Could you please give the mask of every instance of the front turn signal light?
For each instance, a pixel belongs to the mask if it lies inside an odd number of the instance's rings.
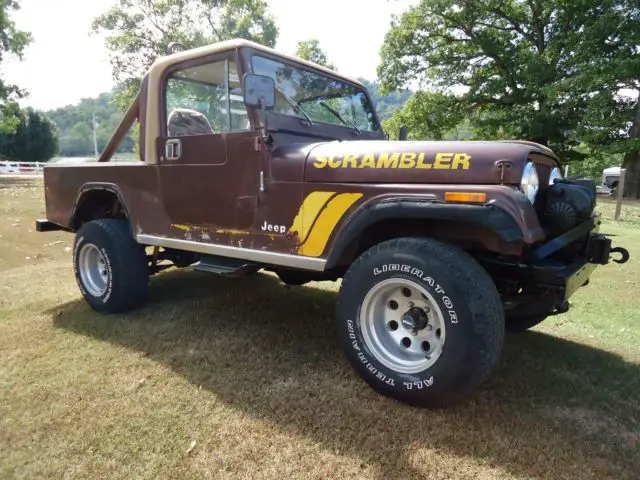
[[[467,192],[445,192],[444,197],[445,201],[449,202],[468,203],[485,203],[487,200],[487,193]]]

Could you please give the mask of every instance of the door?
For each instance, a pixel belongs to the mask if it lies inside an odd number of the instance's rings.
[[[216,240],[211,233],[235,229],[246,229],[254,225],[259,183],[259,164],[254,139],[260,133],[252,130],[242,98],[241,83],[235,60],[235,51],[179,66],[170,71],[164,86],[164,119],[161,128],[163,136],[158,139],[158,167],[162,200],[174,233],[184,238],[184,232],[200,232],[202,241]]]

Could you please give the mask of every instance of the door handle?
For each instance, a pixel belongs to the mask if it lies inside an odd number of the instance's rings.
[[[181,157],[182,149],[181,140],[177,139],[170,139],[166,141],[165,148],[165,156],[166,160],[177,160]]]

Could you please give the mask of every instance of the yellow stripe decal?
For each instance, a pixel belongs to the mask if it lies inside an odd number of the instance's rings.
[[[321,256],[332,233],[335,227],[347,210],[364,195],[360,193],[345,193],[338,195],[331,199],[315,223],[305,242],[299,248],[299,253],[306,256],[317,257]]]
[[[318,192],[313,192],[306,197],[296,217],[290,230],[290,234],[297,234],[301,244],[305,242],[310,231],[320,212],[330,198],[335,195],[335,192],[331,192],[317,191]]]

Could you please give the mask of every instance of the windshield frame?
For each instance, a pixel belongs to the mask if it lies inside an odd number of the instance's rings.
[[[247,72],[255,73],[253,67],[253,56],[261,57],[310,72],[316,75],[338,81],[355,88],[358,91],[363,93],[371,108],[372,118],[375,123],[376,130],[362,129],[363,133],[370,135],[385,135],[383,127],[378,115],[376,107],[367,88],[359,82],[355,82],[336,73],[330,70],[316,68],[312,65],[305,62],[297,61],[278,55],[274,55],[269,52],[255,49],[248,49],[245,59],[246,62],[245,67]],[[353,131],[353,127],[338,123],[328,123],[314,120],[313,125],[322,125],[342,128]],[[303,117],[281,114],[284,116],[304,119]],[[321,97],[310,97],[307,101],[319,98]]]

